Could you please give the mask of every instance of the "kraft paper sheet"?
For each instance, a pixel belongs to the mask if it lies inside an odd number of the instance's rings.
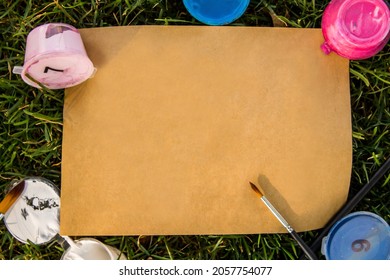
[[[80,30],[89,57],[98,69],[94,77],[80,85],[66,90],[64,113],[61,196],[61,234],[73,236],[90,235],[141,235],[241,234],[287,232],[250,188],[249,180],[261,186],[272,203],[298,232],[323,227],[345,202],[349,188],[352,159],[350,96],[349,91],[349,61],[334,54],[326,55],[319,49],[323,39],[321,29],[187,26],[130,26],[87,29]]]

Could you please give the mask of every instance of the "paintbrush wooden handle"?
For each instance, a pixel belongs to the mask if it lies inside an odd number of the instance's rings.
[[[294,229],[293,231],[290,232],[291,236],[293,237],[304,252],[309,259],[311,260],[315,260],[319,259],[317,257],[311,249],[302,239],[297,233]]]

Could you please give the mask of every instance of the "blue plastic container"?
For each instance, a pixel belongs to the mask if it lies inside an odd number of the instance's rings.
[[[250,0],[183,0],[185,6],[189,13],[195,18],[199,21],[208,25],[223,25],[228,24],[234,21],[240,17],[246,10],[249,4]]]
[[[377,215],[369,212],[360,211],[348,215],[336,223],[329,232],[328,236],[324,238],[322,246],[322,252],[325,256],[327,260],[386,260],[390,259],[390,228],[384,219]]]

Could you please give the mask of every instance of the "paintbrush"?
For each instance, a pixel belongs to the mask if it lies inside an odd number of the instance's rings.
[[[287,230],[305,253],[309,259],[313,260],[318,259],[317,257],[307,244],[305,243],[297,233],[276,209],[268,200],[260,190],[253,183],[249,182],[252,189],[259,195],[261,199],[273,214],[279,221]]]
[[[310,246],[312,250],[317,250],[321,247],[323,238],[326,236],[335,223],[344,217],[352,211],[358,204],[369,192],[390,169],[390,156],[386,161],[380,168],[364,186],[360,189],[358,193],[349,200],[335,215],[327,224],[320,234],[318,235],[316,239],[311,246]]]
[[[21,181],[7,193],[3,200],[0,203],[0,220],[2,219],[4,215],[14,203],[20,196],[23,191],[25,187],[25,182],[23,181]]]

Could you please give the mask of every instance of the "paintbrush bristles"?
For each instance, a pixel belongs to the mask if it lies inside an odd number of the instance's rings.
[[[25,187],[25,183],[26,182],[22,181],[12,189],[10,191],[4,198],[0,203],[0,213],[6,214],[4,213],[7,212],[7,211],[19,197],[23,191]]]
[[[249,182],[251,187],[253,190],[254,191],[260,196],[260,198],[264,196],[264,194],[260,191],[258,187],[251,182]]]

